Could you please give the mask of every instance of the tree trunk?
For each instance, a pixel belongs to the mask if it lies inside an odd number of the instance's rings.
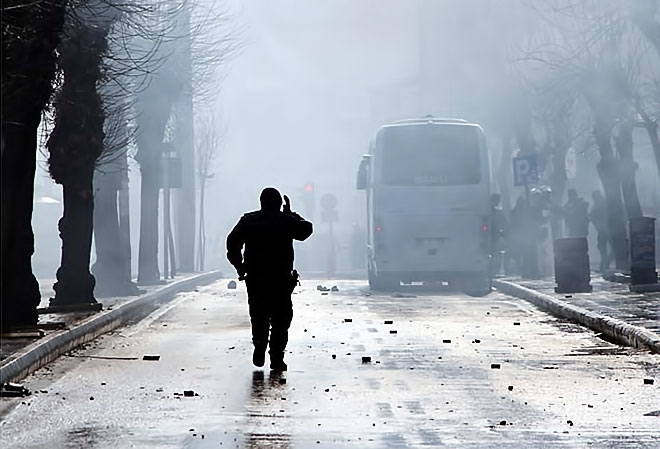
[[[204,214],[205,208],[205,180],[206,176],[200,176],[200,195],[198,233],[199,244],[198,249],[198,271],[204,271],[205,253],[206,238],[205,235],[205,218]]]
[[[160,167],[152,162],[143,162],[140,167],[141,177],[140,232],[138,264],[138,283],[145,285],[154,284],[160,282],[160,275],[158,265],[158,243],[159,239],[158,232],[159,177]]]
[[[660,179],[660,140],[658,134],[658,124],[649,118],[644,118],[644,126],[648,134],[652,147],[654,154],[658,172],[658,179]]]
[[[34,252],[34,237],[31,224],[33,208],[34,180],[36,167],[37,129],[39,122],[40,110],[33,114],[32,123],[14,124],[3,121],[2,126],[2,212],[2,248],[1,309],[3,330],[13,326],[37,324],[38,318],[36,310],[40,302],[39,285],[32,271],[31,259]]]
[[[57,281],[54,286],[55,296],[50,302],[51,306],[86,304],[96,302],[94,295],[95,280],[89,269],[93,226],[93,214],[94,206],[92,173],[88,173],[75,183],[68,183],[63,186],[64,211],[59,223],[60,236],[62,241],[62,251],[60,267],[57,272]]]
[[[122,256],[124,272],[122,274],[122,278],[131,283],[136,290],[138,290],[132,280],[132,257],[131,252],[130,217],[128,175],[127,169],[122,175],[121,187],[118,193],[119,227],[120,249]],[[128,163],[125,159],[123,163]]]
[[[31,260],[34,250],[34,239],[32,223],[38,130],[42,111],[50,98],[55,70],[56,51],[64,21],[67,0],[54,0],[47,2],[26,2],[15,0],[5,0],[2,5],[2,54],[1,135],[1,242],[0,311],[2,329],[8,329],[13,326],[37,324],[38,318],[36,310],[40,301],[39,285],[32,271]]]
[[[628,219],[642,216],[642,211],[638,196],[636,184],[635,173],[638,165],[634,162],[633,153],[633,127],[631,123],[624,123],[619,126],[618,133],[614,138],[615,146],[617,150],[619,158],[619,177],[626,211]]]
[[[120,231],[121,220],[118,211],[118,195],[121,184],[120,177],[123,173],[105,173],[95,172],[95,179],[94,237],[96,252],[96,262],[91,269],[96,279],[96,293],[99,297],[122,296],[136,294],[137,290],[130,277],[130,255],[127,255]]]
[[[601,158],[597,166],[598,173],[601,180],[607,202],[607,208],[609,235],[614,254],[616,268],[625,271],[629,270],[627,235],[625,221],[625,214],[621,194],[621,185],[618,175],[617,162],[615,158],[611,143],[610,127],[602,123],[597,122],[594,130],[594,134]]]

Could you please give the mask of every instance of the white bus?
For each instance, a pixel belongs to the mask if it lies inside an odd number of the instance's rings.
[[[371,142],[369,153],[364,156],[358,172],[357,188],[367,192],[367,267],[370,286],[378,290],[396,289],[401,283],[436,282],[478,296],[488,294],[491,290],[489,245],[490,205],[490,174],[484,133],[480,125],[457,119],[422,118],[401,121],[381,127]]]

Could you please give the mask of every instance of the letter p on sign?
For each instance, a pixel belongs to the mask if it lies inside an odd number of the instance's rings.
[[[514,186],[523,186],[536,183],[539,179],[536,155],[526,155],[524,156],[520,156],[513,159]]]

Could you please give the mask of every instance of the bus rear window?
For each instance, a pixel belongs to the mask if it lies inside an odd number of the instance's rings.
[[[481,181],[481,177],[478,129],[472,126],[436,124],[413,125],[397,126],[385,129],[382,138],[382,183],[387,185],[406,186],[439,186],[477,184]]]

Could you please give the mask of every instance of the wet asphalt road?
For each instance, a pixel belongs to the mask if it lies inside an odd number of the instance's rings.
[[[287,358],[290,370],[280,376],[252,366],[245,293],[240,285],[238,290],[226,290],[226,280],[192,293],[183,295],[142,322],[120,329],[62,358],[23,381],[35,394],[23,399],[2,399],[1,443],[3,448],[315,448],[400,448],[411,447],[452,448],[660,448],[660,358],[646,352],[617,347],[576,326],[559,322],[524,302],[495,293],[483,299],[456,294],[438,294],[409,287],[396,295],[370,295],[364,281],[324,281],[325,286],[339,285],[339,292],[322,293],[314,289],[318,282],[308,281],[294,297],[294,319]],[[143,361],[143,355],[160,355],[159,361]],[[184,389],[196,392],[193,397],[183,397]],[[654,378],[654,385],[644,385],[644,378]]]

